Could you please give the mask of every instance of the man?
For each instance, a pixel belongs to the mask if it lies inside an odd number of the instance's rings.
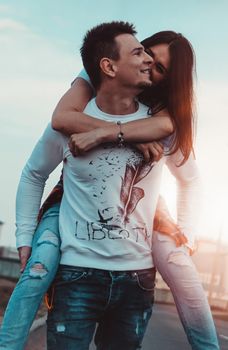
[[[17,229],[18,246],[25,246],[31,242],[44,185],[47,178],[60,162],[64,160],[64,193],[60,211],[61,257],[60,266],[54,285],[53,308],[48,317],[48,349],[88,349],[93,335],[96,323],[98,323],[95,339],[98,349],[139,349],[152,309],[155,273],[151,253],[151,237],[153,217],[158,195],[162,161],[157,164],[143,162],[142,155],[129,145],[122,147],[124,138],[120,124],[127,121],[144,118],[148,109],[134,99],[142,89],[150,85],[150,69],[151,59],[134,36],[135,32],[133,27],[127,23],[114,22],[97,26],[87,33],[81,50],[83,63],[97,92],[96,98],[87,104],[85,112],[104,120],[118,122],[116,144],[104,144],[87,153],[82,157],[73,158],[68,147],[68,138],[54,131],[48,126],[24,169],[19,187],[17,202]]]

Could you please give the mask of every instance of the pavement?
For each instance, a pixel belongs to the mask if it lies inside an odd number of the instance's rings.
[[[162,303],[154,305],[153,315],[149,323],[142,346],[142,350],[180,350],[191,350],[191,348],[187,341],[184,331],[177,314],[175,306],[170,304],[160,304]],[[46,325],[44,325],[31,332],[30,337],[25,350],[46,350]],[[221,350],[228,350],[228,316],[226,321],[215,318],[216,329],[217,329]],[[88,350],[94,350],[96,349],[93,342]],[[224,313],[220,314],[216,313],[216,316],[220,316],[224,317]]]

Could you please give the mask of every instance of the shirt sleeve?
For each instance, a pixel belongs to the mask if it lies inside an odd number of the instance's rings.
[[[93,90],[95,96],[95,91],[94,86],[93,86],[89,77],[89,76],[84,68],[83,68],[74,80],[72,81],[71,86],[72,86],[77,78],[81,78],[85,80],[90,86]]]
[[[182,165],[178,166],[183,158],[183,157],[180,151],[179,151],[174,154],[167,157],[166,163],[169,169],[176,179],[177,187],[177,223],[183,233],[184,233],[188,240],[188,244],[189,248],[194,249],[195,238],[197,234],[202,198],[201,183],[199,171],[196,161],[193,154],[191,153],[187,161]]]
[[[16,195],[16,242],[17,248],[23,246],[31,246],[32,244],[33,235],[37,225],[37,218],[46,181],[53,170],[60,164],[63,159],[65,138],[62,134],[53,130],[49,124],[34,149],[22,172]]]
[[[175,134],[174,136],[174,133],[171,134],[161,139],[160,140],[160,141],[162,144],[164,148],[164,153],[167,154],[168,154],[169,150],[170,151],[174,138]]]

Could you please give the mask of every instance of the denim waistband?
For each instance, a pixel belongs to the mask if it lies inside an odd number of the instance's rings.
[[[109,275],[111,271],[112,275],[116,275],[116,276],[125,274],[130,275],[137,273],[143,274],[144,273],[155,272],[157,268],[153,267],[145,269],[131,270],[108,270],[98,269],[94,268],[77,266],[67,265],[60,264],[59,267],[58,271],[60,272],[63,271],[75,272],[77,271],[91,273],[97,273],[101,275]]]

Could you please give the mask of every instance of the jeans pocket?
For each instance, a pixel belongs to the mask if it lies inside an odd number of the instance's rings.
[[[57,272],[57,274],[54,283],[54,287],[72,283],[81,279],[87,275],[87,272],[85,271],[64,271],[60,271],[62,272]]]
[[[45,299],[46,305],[49,311],[53,309],[54,305],[54,298],[56,290],[58,289],[59,291],[63,289],[64,291],[64,287],[73,283],[80,280],[87,275],[87,271],[69,271],[65,270],[67,271],[58,271],[56,275],[55,279],[53,283],[49,288],[49,289],[46,294]]]
[[[155,286],[155,277],[156,271],[155,269],[151,269],[151,270],[141,272],[139,271],[135,272],[135,274],[138,286],[143,290],[146,291],[153,291]]]

